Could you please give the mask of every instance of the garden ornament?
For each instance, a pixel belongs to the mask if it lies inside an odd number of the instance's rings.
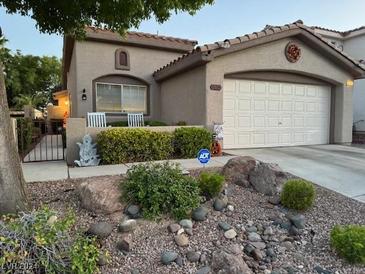
[[[80,167],[91,166],[95,166],[99,165],[100,162],[99,155],[95,154],[97,153],[96,144],[92,144],[92,137],[88,134],[83,137],[83,142],[81,143],[78,142],[77,145],[78,145],[80,150],[79,154],[80,156],[80,160],[75,160],[74,162]]]

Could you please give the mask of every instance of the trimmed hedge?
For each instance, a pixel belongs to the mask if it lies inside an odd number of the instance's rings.
[[[170,159],[173,153],[173,144],[172,146],[173,136],[171,133],[163,132],[155,132],[148,130],[135,128],[133,129],[110,129],[102,132],[97,135],[98,152],[99,152],[103,164],[116,164],[132,162],[137,162]]]
[[[285,206],[292,209],[301,210],[305,210],[309,208],[313,205],[315,197],[315,189],[312,183],[302,179],[298,179],[294,180],[288,180],[284,185],[283,189],[281,193],[281,203]]]
[[[175,130],[174,135],[174,146],[176,155],[183,158],[195,158],[201,148],[210,149],[212,141],[212,136],[211,132],[204,128],[190,127],[182,127],[184,128],[179,128]]]
[[[336,225],[332,230],[330,235],[331,245],[338,253],[340,256],[345,258],[348,262],[353,263],[365,264],[365,225],[352,225],[340,226]]]

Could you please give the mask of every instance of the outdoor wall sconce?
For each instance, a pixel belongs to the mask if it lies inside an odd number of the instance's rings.
[[[346,86],[348,87],[352,87],[354,84],[355,83],[351,80],[347,80],[346,82]]]
[[[84,88],[82,91],[82,100],[85,101],[87,100],[86,90]]]

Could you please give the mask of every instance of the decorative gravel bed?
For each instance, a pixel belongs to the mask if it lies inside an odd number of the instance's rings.
[[[273,234],[266,242],[266,253],[269,244],[275,254],[274,259],[266,260],[267,256],[263,250],[263,259],[260,263],[251,256],[244,254],[244,259],[249,267],[256,273],[287,273],[365,273],[364,267],[350,265],[336,255],[329,246],[329,232],[335,224],[365,224],[365,204],[356,201],[316,185],[317,195],[314,207],[303,214],[306,220],[305,229],[302,229],[300,235],[294,236],[289,235],[288,230],[272,223],[281,220],[285,222],[288,211],[280,206],[274,205],[268,202],[268,197],[258,193],[251,189],[232,184],[228,184],[225,189],[229,202],[233,207],[233,212],[225,208],[222,212],[213,210],[212,201],[206,202],[205,206],[209,209],[208,218],[202,222],[193,222],[193,227],[188,246],[180,247],[174,242],[174,234],[168,231],[168,226],[177,221],[165,219],[154,222],[138,219],[138,227],[130,234],[118,232],[117,227],[122,218],[122,213],[117,213],[109,216],[97,215],[81,208],[76,189],[83,180],[67,180],[64,181],[28,184],[28,190],[31,201],[35,208],[45,203],[61,215],[71,208],[75,211],[77,220],[75,229],[87,230],[90,224],[103,221],[111,223],[115,226],[112,233],[107,239],[102,241],[103,249],[108,250],[111,256],[111,262],[101,268],[101,273],[138,273],[142,274],[173,273],[195,273],[204,266],[210,264],[213,252],[234,244],[245,247],[248,242],[247,236],[250,231],[256,229],[262,231],[271,226]],[[161,262],[161,253],[167,250],[174,251],[181,256],[181,266],[175,263],[164,266]],[[123,253],[116,248],[116,243],[128,234],[132,244],[130,253]],[[225,222],[234,228],[237,234],[236,238],[229,240],[224,235],[224,231],[218,226],[218,222]],[[195,251],[201,254],[200,261],[194,263],[188,261],[186,255],[187,251]],[[103,177],[103,180],[122,180],[117,176]],[[191,175],[197,175],[200,171],[193,171]]]

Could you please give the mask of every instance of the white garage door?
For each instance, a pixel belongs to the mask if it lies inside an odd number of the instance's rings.
[[[224,138],[224,148],[246,148],[323,144],[329,143],[330,114],[330,86],[308,85],[285,83],[263,81],[243,80],[224,80],[223,118]]]

